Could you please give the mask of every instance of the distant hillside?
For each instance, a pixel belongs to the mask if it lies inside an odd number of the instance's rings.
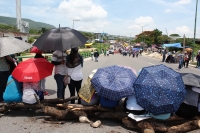
[[[32,20],[28,19],[22,18],[22,20],[29,22],[30,29],[41,29],[41,27],[48,28],[55,28],[55,26],[48,24],[40,22],[36,22]],[[0,24],[5,24],[15,26],[16,24],[16,18],[8,17],[0,16]]]

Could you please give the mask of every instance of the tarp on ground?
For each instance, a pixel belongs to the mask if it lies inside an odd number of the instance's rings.
[[[171,44],[163,44],[164,47],[170,47],[183,48],[180,43],[175,43]]]

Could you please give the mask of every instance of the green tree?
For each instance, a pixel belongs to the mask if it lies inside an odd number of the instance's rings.
[[[42,27],[41,30],[38,31],[39,34],[43,34],[45,32],[49,30],[50,29],[48,29],[44,27]]]
[[[9,25],[0,24],[0,29],[12,31],[19,31],[15,26]]]
[[[33,37],[29,37],[28,39],[28,43],[30,43],[30,44],[34,42],[34,38]]]
[[[172,34],[169,36],[174,37],[180,37],[180,35],[178,34]]]
[[[38,34],[39,32],[39,30],[37,29],[30,29],[29,32],[29,34]]]
[[[163,41],[161,41],[159,36],[162,36],[162,31],[158,30],[159,29],[154,29],[153,32],[152,37],[153,35],[153,40],[154,44],[159,44]]]

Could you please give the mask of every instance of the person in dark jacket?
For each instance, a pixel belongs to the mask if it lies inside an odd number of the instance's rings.
[[[98,62],[99,53],[96,49],[94,53],[95,61],[96,62]]]
[[[196,68],[197,66],[197,68],[200,67],[200,53],[199,51],[196,57],[197,64]]]
[[[82,68],[83,66],[83,61],[84,61],[82,56],[79,54],[78,49],[79,51],[78,47],[74,47],[76,48],[71,48],[71,51],[69,55],[67,55],[66,59],[67,75],[65,75],[70,77],[70,83],[68,85],[70,93],[70,97],[75,96],[75,94],[76,92],[78,97],[78,93],[81,87],[82,82],[83,78]],[[79,97],[78,102],[78,104],[81,104],[81,101]],[[75,102],[75,100],[71,100],[71,103],[74,104]]]

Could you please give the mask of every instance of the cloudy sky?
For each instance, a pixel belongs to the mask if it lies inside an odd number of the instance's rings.
[[[53,25],[57,27],[61,24],[61,27],[68,27],[72,28],[73,24],[73,20],[81,20],[79,21],[74,21],[74,28],[77,30],[87,31],[91,32],[106,33],[116,35],[121,35],[131,37],[141,33],[143,28],[143,31],[148,31],[153,30],[157,28],[164,34],[178,34],[181,36],[186,35],[186,37],[194,37],[194,22],[195,16],[196,0],[21,0],[21,14],[22,18],[26,18],[31,19],[35,21],[48,23]],[[15,0],[0,0],[0,15],[3,16],[16,17],[16,4]],[[196,37],[200,39],[200,5],[198,4],[196,33]]]

